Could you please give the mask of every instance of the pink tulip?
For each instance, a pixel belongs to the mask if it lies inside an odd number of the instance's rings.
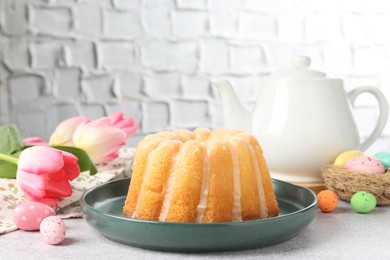
[[[94,163],[100,163],[108,161],[117,158],[119,150],[126,143],[127,137],[125,131],[120,128],[111,125],[111,121],[109,117],[104,117],[97,120],[86,123],[82,123],[75,131],[73,135],[73,140],[74,146],[83,150],[86,152]]]
[[[77,163],[78,160],[76,156],[67,152],[44,146],[33,146],[22,151],[19,158],[17,174],[17,182],[20,188],[30,200],[41,202],[53,206],[58,202],[58,198],[71,196],[72,192],[71,186],[69,182],[79,176],[80,172],[80,169]]]
[[[124,118],[124,116],[123,112],[116,112],[109,116],[110,122],[111,125],[119,128],[123,130],[126,134],[127,138],[131,137],[137,130],[139,126],[139,125],[134,123],[134,119],[132,118]]]
[[[22,140],[23,145],[30,146],[34,146],[38,145],[43,146],[48,146],[48,143],[43,139],[39,137],[27,137]]]
[[[59,124],[51,136],[49,141],[50,145],[52,145],[73,146],[73,144],[72,140],[73,134],[77,127],[82,123],[91,121],[90,119],[82,116],[76,116],[78,117],[73,117],[63,121]]]

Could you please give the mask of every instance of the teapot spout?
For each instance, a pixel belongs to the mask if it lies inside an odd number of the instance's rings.
[[[237,95],[234,90],[233,86],[231,84],[228,80],[220,79],[211,80],[212,85],[216,87],[221,96],[223,111],[224,127],[234,129],[242,129],[251,132],[252,130],[252,114],[246,110],[239,100]]]

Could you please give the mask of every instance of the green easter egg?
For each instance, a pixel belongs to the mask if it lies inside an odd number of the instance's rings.
[[[377,201],[374,195],[368,192],[361,191],[354,194],[351,198],[351,207],[358,213],[368,213],[370,212],[376,207]]]
[[[390,168],[390,152],[386,151],[382,151],[382,152],[377,153],[373,156],[376,158],[381,161],[384,166],[386,169]]]

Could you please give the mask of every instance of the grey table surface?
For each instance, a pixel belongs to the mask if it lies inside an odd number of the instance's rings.
[[[117,243],[107,239],[91,227],[82,219],[66,219],[67,233],[66,239],[60,244],[55,246],[47,244],[41,240],[39,232],[16,231],[0,236],[0,259],[390,259],[390,206],[384,207],[378,207],[372,212],[368,214],[359,214],[354,212],[348,203],[341,201],[335,211],[331,213],[323,213],[319,212],[313,222],[292,239],[281,244],[264,248],[242,251],[195,254],[173,253],[151,251]]]

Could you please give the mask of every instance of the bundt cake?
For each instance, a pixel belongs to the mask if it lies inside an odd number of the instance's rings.
[[[261,148],[254,136],[244,131],[221,129],[212,131],[205,128],[198,128],[192,132],[184,129],[180,129],[170,132],[164,131],[146,136],[137,146],[135,160],[132,169],[132,177],[123,211],[125,216],[138,219],[175,222],[226,222],[252,220],[275,216],[279,214],[279,210],[266,162],[263,156]]]

